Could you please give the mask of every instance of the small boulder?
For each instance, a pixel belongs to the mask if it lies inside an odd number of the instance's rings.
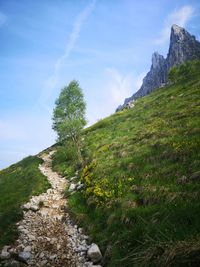
[[[31,257],[31,253],[29,252],[24,251],[22,252],[21,252],[18,254],[19,260],[23,262],[27,262],[27,259],[28,261]]]
[[[2,260],[6,260],[10,258],[10,253],[6,251],[2,251],[0,255],[0,259]]]
[[[57,258],[57,254],[53,254],[55,255],[50,255],[49,258],[51,260],[53,260]]]
[[[25,210],[29,210],[31,206],[31,204],[29,203],[25,204],[21,207]]]
[[[102,259],[102,255],[100,250],[98,246],[99,245],[97,245],[93,243],[93,245],[92,243],[87,253],[89,258],[90,258],[93,263],[97,263],[98,262]]]
[[[53,190],[52,189],[48,189],[47,192],[47,194],[49,194],[53,193]]]
[[[83,229],[80,227],[79,229],[78,227],[78,231],[81,235],[83,233]]]
[[[76,184],[72,183],[71,183],[68,190],[69,192],[73,192],[76,188]]]
[[[20,231],[25,234],[27,235],[29,232],[27,229],[21,229]]]
[[[2,250],[0,255],[0,259],[5,260],[5,259],[9,259],[10,257],[10,252],[9,254],[8,249],[11,247],[7,246],[4,246]]]
[[[30,211],[31,210],[35,212],[39,210],[39,206],[35,205],[33,205],[30,207]]]
[[[24,248],[24,252],[31,252],[32,249],[31,246],[28,246]]]
[[[35,204],[28,203],[26,204],[25,204],[21,207],[25,210],[31,210],[35,212],[39,210],[39,206]]]
[[[41,266],[47,266],[48,261],[45,259],[46,260],[42,260],[40,263]]]
[[[45,256],[44,252],[41,252],[39,256],[40,259],[44,258]]]
[[[32,234],[28,234],[27,236],[30,241],[35,241],[36,239],[37,238],[33,235]]]

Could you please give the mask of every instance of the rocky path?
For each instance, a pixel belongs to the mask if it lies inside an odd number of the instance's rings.
[[[47,190],[47,192],[40,195],[32,197],[30,201],[23,206],[24,212],[23,220],[18,223],[18,228],[20,232],[20,235],[14,247],[4,247],[2,252],[4,257],[10,258],[15,254],[15,260],[9,259],[9,266],[23,266],[22,262],[29,266],[40,267],[44,266],[59,267],[86,267],[93,266],[93,263],[87,258],[88,250],[93,250],[93,247],[87,245],[87,241],[88,237],[82,233],[82,230],[75,225],[73,225],[66,210],[67,202],[63,195],[63,193],[67,185],[67,180],[51,170],[51,157],[53,152],[51,152],[47,155],[43,155],[42,158],[45,162],[39,166],[40,171],[47,177],[52,187],[53,188]]]

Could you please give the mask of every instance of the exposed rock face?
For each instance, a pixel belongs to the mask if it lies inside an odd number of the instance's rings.
[[[178,65],[184,62],[189,60],[200,59],[200,43],[196,40],[194,36],[190,35],[185,29],[180,27],[176,25],[173,25],[171,29],[170,44],[169,51],[167,56],[166,63],[168,69],[173,66]]]
[[[171,31],[169,51],[166,59],[161,55],[156,52],[152,54],[152,62],[151,69],[143,79],[143,83],[141,87],[134,95],[129,98],[125,99],[124,104],[118,107],[116,111],[118,111],[126,107],[131,102],[138,98],[146,95],[153,91],[154,89],[162,87],[166,84],[169,71],[171,67],[179,65],[189,60],[200,59],[200,42],[197,41],[194,36],[190,35],[185,29],[180,27],[176,25],[172,25]]]

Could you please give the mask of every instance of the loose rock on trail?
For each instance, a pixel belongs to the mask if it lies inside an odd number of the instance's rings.
[[[87,252],[92,247],[87,245],[88,236],[87,236],[82,233],[82,229],[73,224],[66,210],[67,204],[67,200],[64,196],[64,191],[67,185],[67,180],[51,170],[51,157],[54,152],[53,151],[48,154],[43,154],[41,157],[45,162],[39,166],[40,171],[47,177],[52,187],[52,188],[38,196],[33,196],[28,203],[23,206],[24,212],[23,220],[17,224],[20,234],[18,239],[13,247],[9,246],[4,247],[4,251],[1,258],[3,259],[3,254],[5,255],[5,267],[7,261],[7,266],[36,266],[40,267],[44,266],[59,267],[86,267],[93,266],[93,264],[87,257]]]

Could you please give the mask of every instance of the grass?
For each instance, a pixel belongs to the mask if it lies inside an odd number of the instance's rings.
[[[34,156],[29,156],[18,163],[11,166],[10,167],[0,171],[0,248],[5,245],[8,245],[15,240],[18,234],[15,223],[22,218],[23,214],[21,208],[20,208],[23,203],[27,202],[32,195],[36,195],[40,194],[49,188],[50,186],[45,176],[41,174],[38,168],[39,164],[42,163],[42,160]]]
[[[84,192],[73,194],[69,199],[72,214],[80,225],[92,236],[93,241],[99,244],[104,254],[103,265],[111,267],[154,266],[199,266],[200,234],[200,119],[200,61],[187,63],[177,70],[174,83],[164,88],[156,90],[147,96],[136,100],[134,108],[116,113],[111,116],[84,130],[83,152],[85,167],[81,172],[79,178],[85,185]],[[54,157],[53,168],[69,178],[76,168],[76,164],[65,146],[60,145]]]

